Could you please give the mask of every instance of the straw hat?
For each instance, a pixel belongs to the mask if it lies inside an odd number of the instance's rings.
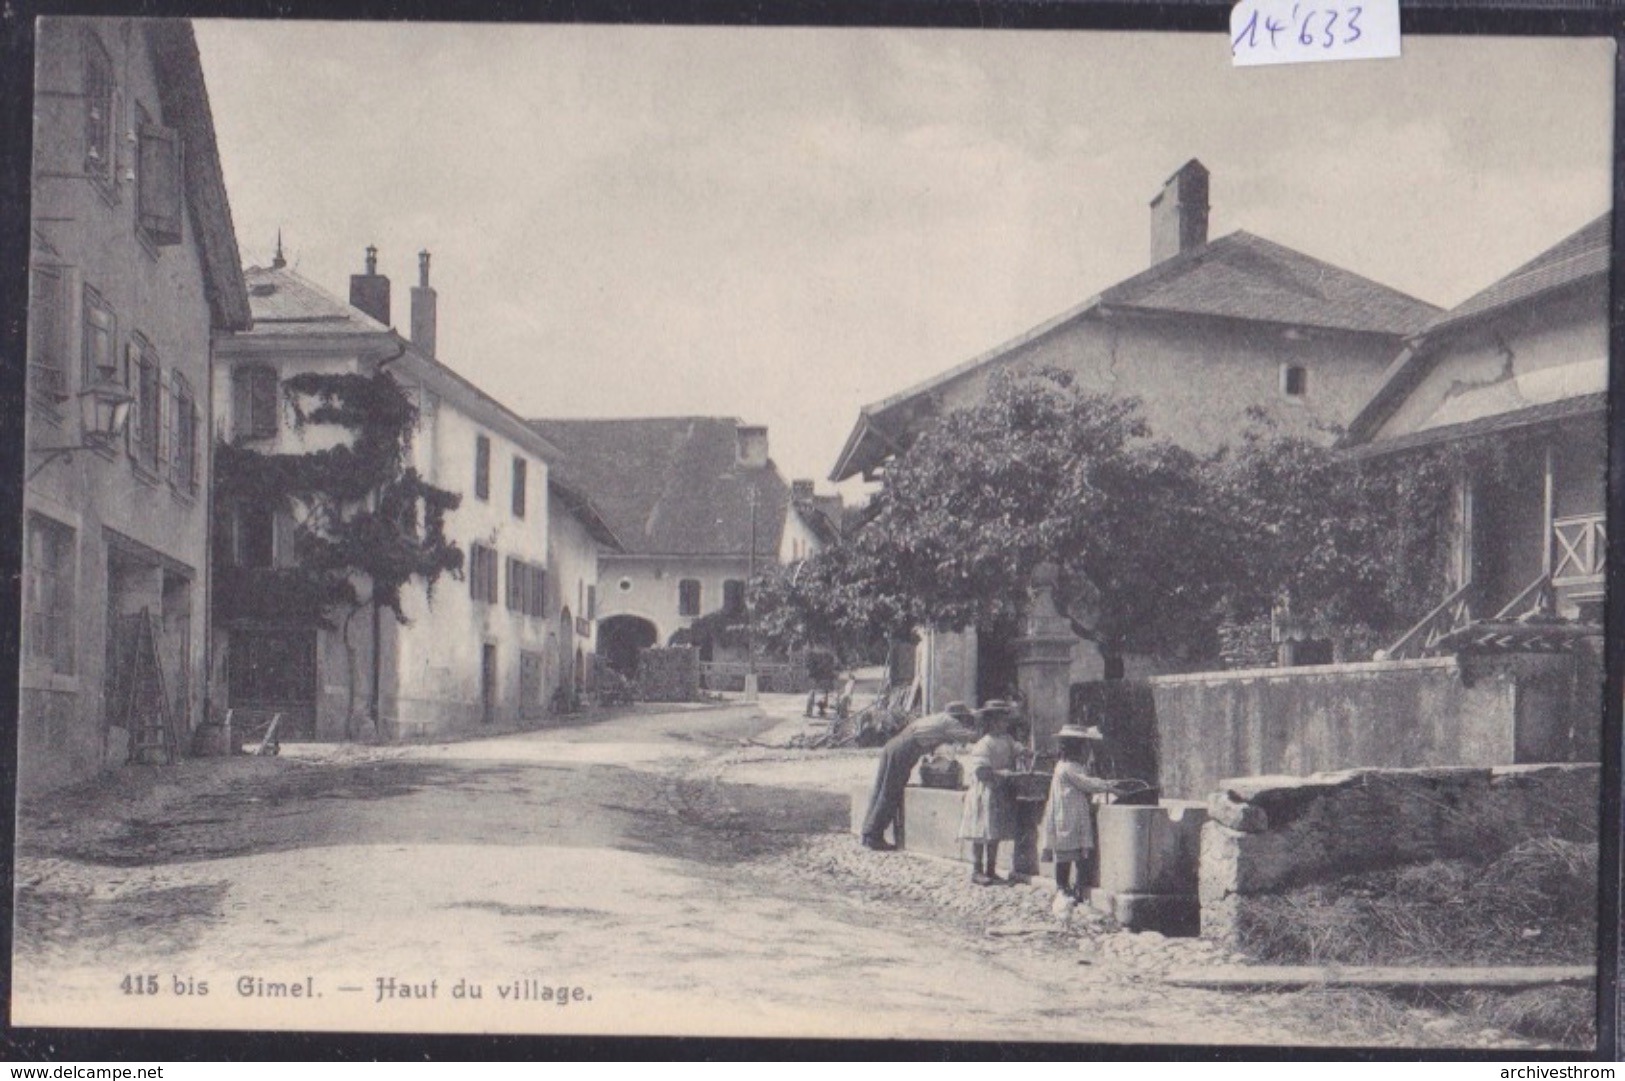
[[[950,703],[945,707],[943,712],[958,719],[965,720],[971,720],[975,716],[969,707],[963,701],[956,701]]]
[[[1095,726],[1082,727],[1077,725],[1067,724],[1057,731],[1057,740],[1077,740],[1104,741],[1105,737],[1099,728]]]

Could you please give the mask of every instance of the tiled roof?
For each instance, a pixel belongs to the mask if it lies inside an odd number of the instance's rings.
[[[751,492],[757,500],[756,553],[770,560],[777,557],[790,490],[771,462],[766,467],[746,468],[737,464],[737,420],[725,416],[583,420],[534,419],[529,424],[563,452],[564,458],[554,466],[568,483],[588,493],[627,553],[638,554],[697,555],[744,555],[750,550]]]
[[[1605,213],[1581,229],[1451,310],[1442,314],[1425,329],[1427,333],[1449,327],[1591,277],[1607,275],[1612,249],[1611,214]]]
[[[390,334],[390,328],[330,294],[289,268],[265,268],[255,266],[244,271],[254,326],[247,336],[271,336],[290,334]]]
[[[1101,304],[1111,307],[1277,323],[1355,332],[1402,335],[1418,331],[1437,315],[1438,308],[1359,275],[1241,230],[1161,263],[1104,291],[1098,299]]]
[[[1166,260],[994,348],[892,396],[863,407],[829,478],[839,481],[865,470],[895,450],[899,436],[891,412],[1082,318],[1121,312],[1252,321],[1323,329],[1337,332],[1380,334],[1398,340],[1417,331],[1437,316],[1438,308],[1363,277],[1241,230]]]
[[[1588,416],[1605,417],[1608,403],[1606,391],[1537,404],[1505,412],[1489,414],[1456,424],[1422,429],[1377,442],[1349,443],[1345,452],[1352,459],[1369,458],[1417,448],[1464,440],[1497,432],[1548,424],[1557,424]]]

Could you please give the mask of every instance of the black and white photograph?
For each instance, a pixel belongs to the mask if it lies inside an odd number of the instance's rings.
[[[1608,416],[1616,47],[1613,38],[1406,33],[1386,60],[1333,55],[1360,37],[1361,7],[1328,0],[1279,35],[1326,55],[1269,63],[1275,16],[1219,31],[413,22],[52,16],[34,21],[24,394],[2,406],[23,440],[11,1025],[73,1029],[966,1041],[1087,1045],[1597,1053],[1602,882],[1605,700]]]

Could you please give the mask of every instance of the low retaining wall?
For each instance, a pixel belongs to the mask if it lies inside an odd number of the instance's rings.
[[[1208,802],[1209,820],[1202,830],[1199,886],[1202,936],[1244,945],[1254,915],[1249,902],[1318,881],[1440,858],[1492,858],[1527,839],[1550,836],[1582,842],[1597,839],[1600,767],[1591,763],[1479,768],[1363,769],[1301,777],[1266,776],[1224,780]]]
[[[1306,775],[1321,771],[1362,767],[1488,766],[1502,763],[1582,761],[1592,757],[1601,717],[1600,682],[1570,654],[1515,654],[1163,676],[1148,680],[1154,708],[1159,779],[1164,797],[1204,799],[1227,777],[1273,774]]]

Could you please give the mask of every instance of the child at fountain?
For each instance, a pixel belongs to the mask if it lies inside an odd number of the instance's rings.
[[[970,786],[965,795],[958,837],[962,841],[971,841],[973,848],[973,882],[981,886],[1005,882],[996,872],[999,844],[1016,838],[1017,809],[1013,795],[999,771],[1013,769],[1020,749],[1011,734],[1016,721],[1013,707],[1004,701],[990,701],[976,713],[986,732],[972,749]]]
[[[1095,750],[1105,739],[1099,728],[1065,725],[1057,733],[1060,760],[1054,771],[1042,824],[1042,846],[1045,858],[1054,858],[1057,888],[1079,902],[1084,901],[1094,872],[1095,841],[1092,795],[1115,792],[1114,784],[1095,776]]]

